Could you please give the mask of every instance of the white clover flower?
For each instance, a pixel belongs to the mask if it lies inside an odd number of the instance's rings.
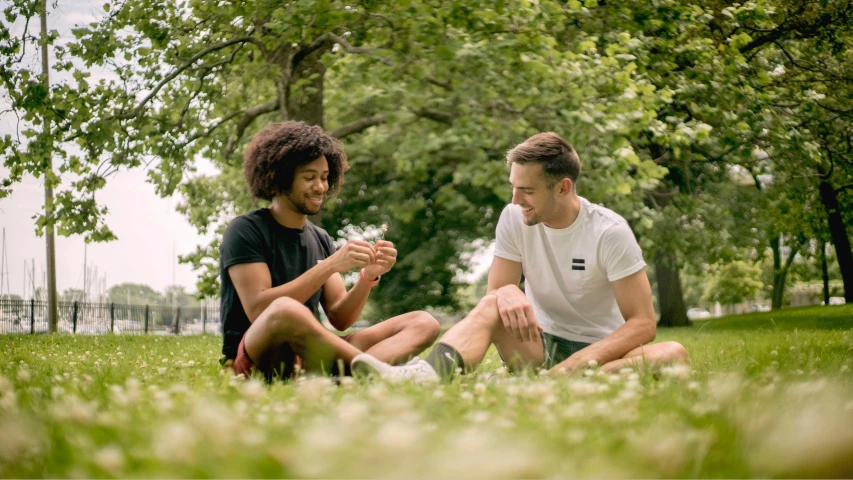
[[[355,425],[367,418],[368,418],[370,409],[366,403],[356,400],[352,400],[348,401],[342,401],[337,408],[337,416],[340,422],[345,425]]]
[[[260,380],[256,379],[251,379],[243,384],[242,392],[244,396],[248,399],[252,401],[256,401],[260,399],[265,395],[266,391],[264,384]]]
[[[14,385],[11,380],[0,374],[0,395],[4,394],[8,392],[14,392]]]
[[[44,448],[44,434],[42,430],[16,417],[8,416],[10,417],[0,417],[0,451],[0,464],[7,465],[37,456]]]
[[[480,410],[470,412],[469,417],[472,423],[481,424],[488,422],[492,415],[488,411]]]
[[[4,393],[0,396],[0,412],[14,412],[17,408],[17,396],[16,391],[12,390]]]
[[[663,376],[677,379],[682,380],[686,380],[690,377],[691,373],[691,369],[688,365],[684,364],[673,364],[675,365],[668,366],[661,368],[660,372]]]
[[[770,355],[774,357],[778,356],[778,351],[776,350],[774,350],[770,352]]]
[[[474,387],[473,392],[474,394],[479,396],[484,394],[486,392],[487,388],[486,384],[481,383],[477,383]]]
[[[421,433],[417,427],[409,423],[398,420],[391,420],[380,427],[376,433],[376,443],[385,448],[396,450],[411,448],[415,446],[419,441],[421,437]]]
[[[110,445],[97,451],[93,456],[93,460],[99,467],[115,476],[122,476],[121,473],[125,465],[125,458],[121,449],[114,445]]]
[[[154,436],[152,448],[154,454],[159,460],[172,463],[189,463],[193,461],[194,457],[193,452],[198,441],[198,439],[194,429],[187,424],[175,422],[164,425],[160,428]]]

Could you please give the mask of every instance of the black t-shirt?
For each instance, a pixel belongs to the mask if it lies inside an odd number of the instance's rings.
[[[294,229],[283,226],[275,220],[269,209],[263,208],[238,217],[229,224],[224,234],[220,249],[221,310],[224,339],[222,353],[229,359],[235,359],[240,340],[251,325],[227,269],[238,264],[265,262],[269,269],[273,288],[292,281],[335,252],[332,239],[324,230],[307,221],[303,229]],[[316,316],[322,291],[322,287],[307,300],[305,304]]]

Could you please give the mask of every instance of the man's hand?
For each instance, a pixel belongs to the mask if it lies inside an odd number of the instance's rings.
[[[515,285],[508,285],[501,288],[496,291],[498,311],[504,327],[517,338],[520,342],[536,340],[542,330],[539,326],[538,322],[535,318],[530,302],[521,290]]]
[[[367,267],[376,261],[376,255],[372,246],[367,242],[359,240],[350,240],[340,249],[335,252],[327,261],[331,262],[335,271],[339,273],[349,272],[355,268]]]
[[[372,280],[390,271],[396,262],[397,255],[397,251],[394,247],[394,243],[384,240],[378,240],[373,248],[375,253],[375,262],[365,267],[365,277]]]

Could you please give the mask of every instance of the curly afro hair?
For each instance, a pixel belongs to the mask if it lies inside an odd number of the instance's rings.
[[[248,187],[254,197],[271,201],[276,195],[289,192],[292,187],[296,168],[307,164],[322,156],[328,161],[329,169],[329,194],[337,193],[343,183],[343,177],[349,166],[342,144],[318,126],[312,126],[300,121],[288,121],[269,125],[253,137],[245,154],[243,168]]]

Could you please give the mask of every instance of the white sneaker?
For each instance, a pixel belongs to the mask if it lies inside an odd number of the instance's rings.
[[[352,360],[351,368],[354,376],[363,377],[367,377],[371,375],[375,375],[393,382],[408,380],[419,382],[438,382],[440,378],[436,371],[425,360],[415,357],[404,365],[398,366],[394,366],[379,360],[369,354],[361,353]]]

